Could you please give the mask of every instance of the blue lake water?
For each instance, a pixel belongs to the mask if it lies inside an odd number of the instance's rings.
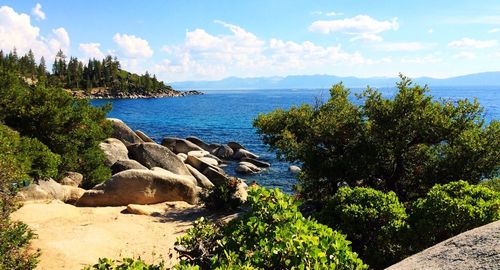
[[[262,173],[243,177],[250,181],[254,180],[261,185],[269,187],[278,187],[287,192],[291,192],[295,181],[294,175],[288,171],[289,163],[277,160],[275,154],[269,151],[261,141],[252,125],[252,120],[260,113],[266,113],[278,108],[287,109],[294,105],[305,103],[313,104],[318,98],[324,100],[328,98],[329,92],[325,89],[306,90],[228,90],[206,91],[205,95],[170,98],[148,99],[133,99],[93,100],[92,105],[99,106],[111,101],[113,108],[108,116],[121,119],[133,129],[139,129],[143,131],[159,143],[163,137],[172,136],[184,138],[191,135],[196,136],[209,143],[225,143],[229,141],[238,141],[248,149],[272,164],[271,168]],[[467,87],[459,88],[433,87],[430,94],[437,98],[468,99],[476,98],[485,109],[485,118],[489,121],[500,118],[500,87]],[[392,96],[396,90],[392,88],[380,89],[384,96]],[[234,167],[229,167],[225,170],[230,174],[234,174]],[[362,89],[352,89],[354,94]]]

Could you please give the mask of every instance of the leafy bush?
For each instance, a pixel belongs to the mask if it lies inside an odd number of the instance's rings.
[[[483,110],[476,101],[461,100],[457,101],[443,100],[438,101],[428,94],[429,88],[411,84],[411,80],[402,76],[397,86],[397,91],[392,98],[384,98],[381,93],[371,88],[364,91],[354,103],[350,99],[350,91],[340,83],[333,86],[330,90],[330,100],[316,106],[304,105],[286,110],[279,109],[267,114],[260,114],[254,121],[254,125],[266,144],[277,151],[279,157],[292,162],[302,162],[303,166],[299,181],[303,197],[314,199],[321,199],[335,193],[340,183],[347,181],[350,186],[366,186],[387,191],[394,191],[402,202],[410,201],[422,196],[435,184],[467,179],[472,183],[477,183],[482,179],[495,176],[499,174],[498,152],[500,148],[500,122],[495,120],[486,125],[482,114]]]
[[[243,203],[239,197],[235,196],[239,182],[238,178],[230,178],[229,181],[225,182],[221,185],[215,186],[213,188],[200,193],[200,200],[204,203],[206,208],[212,210],[233,210],[238,208]]]
[[[194,263],[204,269],[347,269],[363,269],[367,268],[351,249],[347,240],[339,233],[313,220],[304,218],[297,209],[298,203],[294,198],[277,190],[268,190],[257,187],[250,189],[247,204],[249,210],[240,218],[230,221],[227,225],[219,226],[203,221],[197,222],[194,228],[188,230],[187,235],[178,240],[178,244],[184,247],[184,254],[194,254],[198,257],[205,258],[205,260],[189,260],[194,256],[184,256],[177,270]]]
[[[466,231],[500,219],[500,193],[478,185],[470,185],[465,181],[458,181],[449,183],[445,185],[437,185],[432,188],[425,197],[417,200],[414,204],[410,218],[410,222],[415,231],[414,234],[417,238],[414,242],[417,249],[422,249]]]
[[[327,202],[323,210],[317,214],[318,220],[332,228],[346,234],[347,239],[352,241],[353,250],[357,252],[363,260],[375,269],[379,269],[395,263],[402,258],[404,249],[400,239],[405,232],[407,227],[407,216],[404,205],[399,200],[394,192],[385,193],[369,188],[359,188],[341,187]]]
[[[89,186],[108,179],[111,173],[104,165],[104,155],[97,145],[111,135],[111,125],[104,119],[110,107],[98,108],[92,107],[87,100],[77,99],[72,97],[62,89],[42,86],[28,86],[20,79],[18,74],[0,71],[0,121],[19,132],[24,137],[35,138],[44,144],[53,152],[61,156],[61,162],[58,168],[59,173],[67,171],[78,171],[84,175],[85,185]],[[58,163],[54,160],[49,160],[40,157],[37,161],[53,164]]]
[[[125,258],[120,261],[116,261],[106,258],[99,258],[98,263],[92,266],[88,266],[83,269],[86,270],[94,270],[92,269],[99,270],[161,270],[165,269],[163,262],[159,264],[147,264],[140,259]]]
[[[31,167],[30,161],[25,159],[24,155],[20,155],[19,145],[21,140],[18,134],[3,125],[0,125],[0,269],[11,269],[16,270],[35,269],[39,252],[29,250],[29,242],[34,236],[31,230],[23,223],[11,221],[9,215],[19,206],[14,199],[18,187],[23,180],[29,179],[28,173]]]
[[[18,166],[23,170],[31,177],[36,179],[46,177],[55,177],[58,173],[58,167],[61,162],[59,155],[53,153],[42,143],[36,139],[30,138],[22,137],[15,131],[4,125],[0,124],[0,157],[4,155],[7,156],[15,156],[15,158],[18,162]],[[27,176],[23,178],[28,178]]]
[[[500,192],[500,177],[496,177],[496,178],[489,179],[484,181],[480,183],[480,185],[491,189],[492,190],[499,192]]]

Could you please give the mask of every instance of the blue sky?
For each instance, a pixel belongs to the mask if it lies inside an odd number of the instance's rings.
[[[37,56],[45,56],[49,63],[60,48],[67,54],[84,59],[110,54],[118,57],[125,69],[140,73],[147,71],[166,81],[213,80],[233,76],[245,77],[314,74],[367,77],[374,76],[396,76],[399,72],[412,77],[426,76],[445,77],[478,72],[500,70],[500,1],[390,1],[333,1],[286,1],[276,0],[258,1],[179,1],[16,1],[2,0],[0,4],[0,48],[7,51],[15,47],[22,54],[31,47]]]

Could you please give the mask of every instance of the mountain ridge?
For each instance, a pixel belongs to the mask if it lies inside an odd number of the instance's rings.
[[[179,90],[191,89],[198,90],[230,90],[271,89],[303,89],[330,88],[332,85],[341,81],[348,87],[357,88],[369,86],[376,87],[393,87],[399,81],[399,77],[369,77],[363,78],[352,76],[340,76],[321,74],[316,75],[294,75],[286,76],[252,77],[245,78],[237,77],[228,77],[220,80],[210,81],[189,81],[175,82],[169,83],[172,87]],[[446,78],[419,77],[412,80],[417,84],[433,86],[500,86],[500,71],[490,71],[463,75]]]

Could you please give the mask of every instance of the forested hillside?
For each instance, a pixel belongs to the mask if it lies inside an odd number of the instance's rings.
[[[47,68],[47,63],[43,56],[40,58],[37,65],[36,57],[31,50],[26,54],[20,57],[14,49],[12,52],[6,53],[0,50],[0,69],[12,72],[17,72],[23,76],[28,83],[33,84],[43,83],[50,86],[61,87],[72,92],[76,96],[101,97],[124,97],[139,96],[143,97],[154,96],[178,96],[185,95],[185,93],[173,90],[171,86],[165,84],[157,79],[155,75],[151,75],[147,72],[143,75],[136,74],[123,70],[118,59],[109,55],[101,60],[93,59],[89,59],[87,63],[84,63],[75,57],[68,57],[60,50],[53,61],[51,73]]]

